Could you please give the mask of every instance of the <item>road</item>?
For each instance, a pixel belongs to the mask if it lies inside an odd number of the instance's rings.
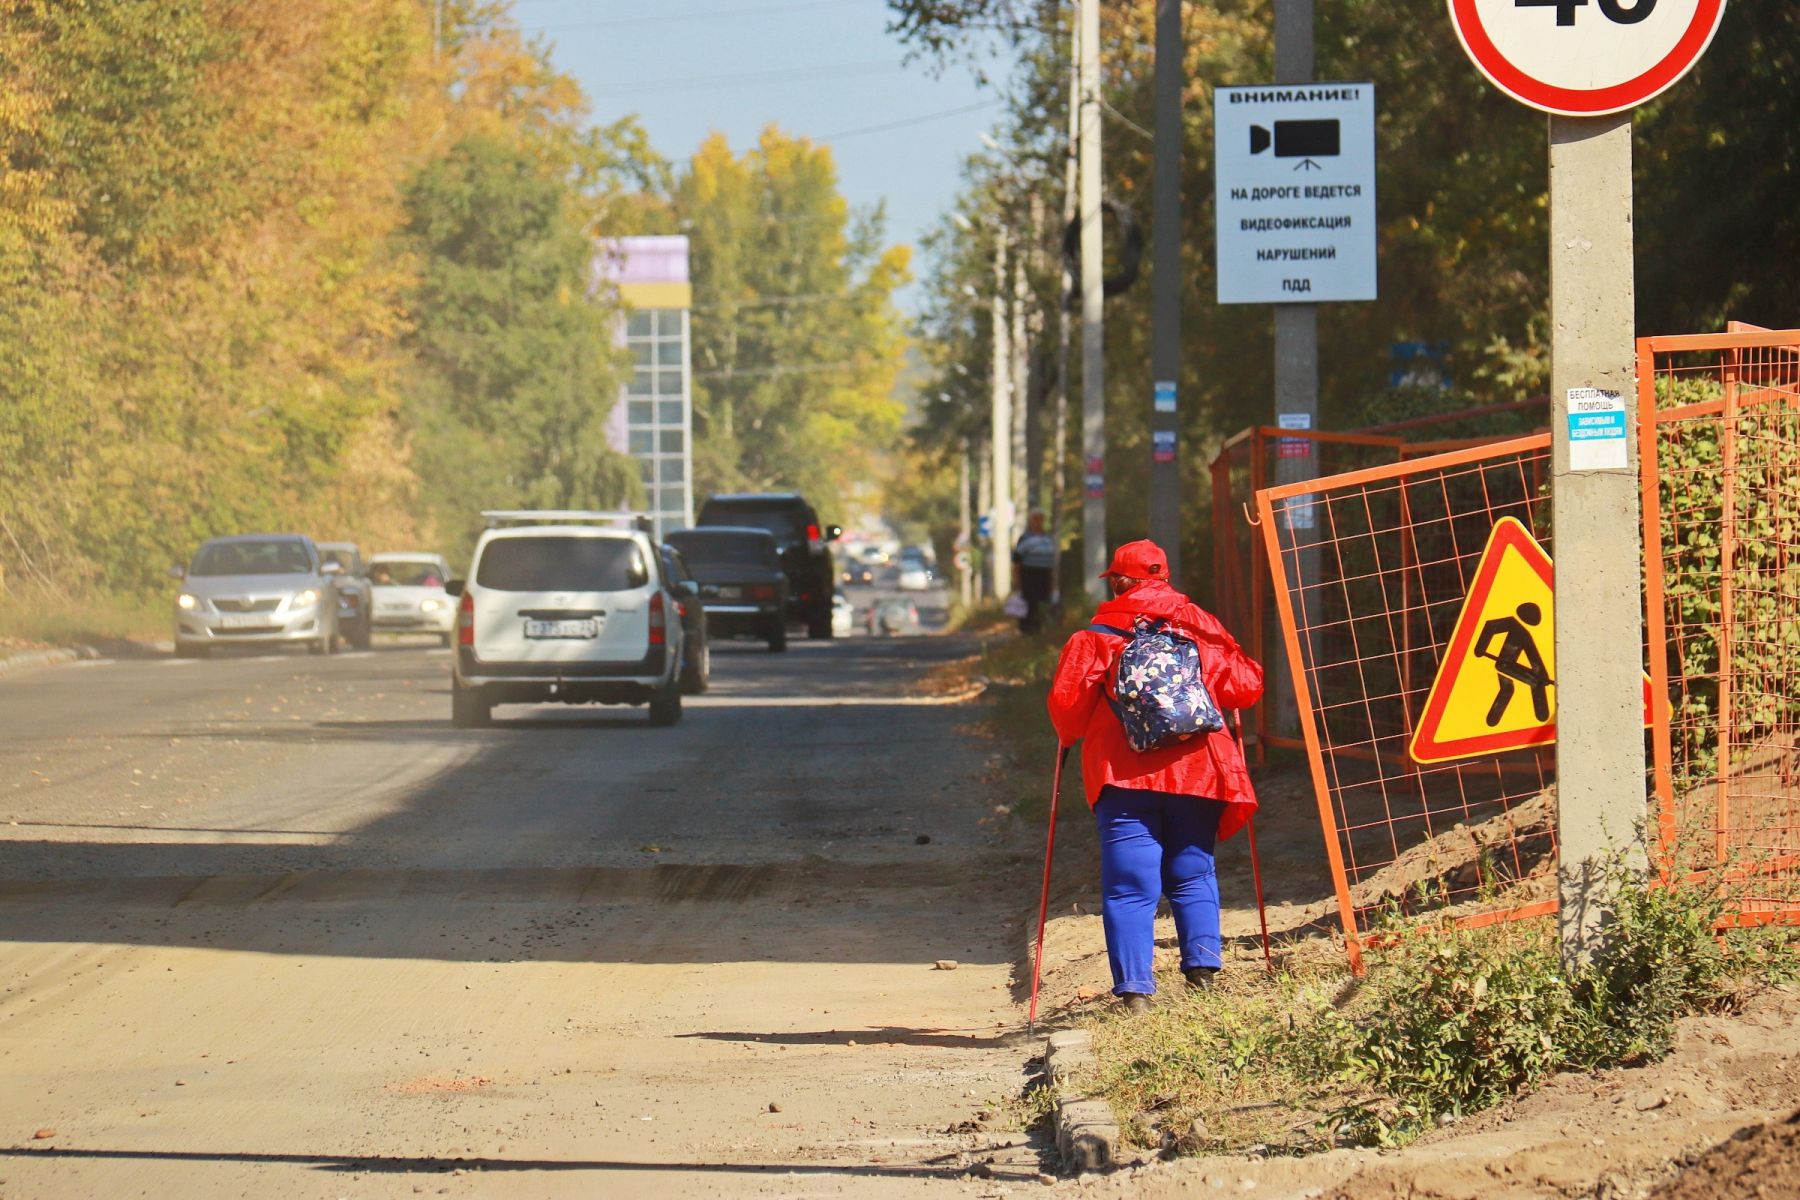
[[[642,710],[502,707],[491,731],[449,729],[446,651],[400,646],[324,659],[296,655],[120,661],[49,668],[0,680],[0,1161],[0,1196],[461,1196],[987,1194],[996,1185],[957,1179],[971,1152],[1000,1147],[999,1174],[1031,1180],[1046,1159],[1019,1134],[946,1132],[1026,1083],[1011,984],[1031,866],[992,839],[980,783],[987,753],[963,732],[971,709],[933,693],[932,670],[973,647],[954,636],[796,643],[784,656],[729,642],[714,648],[714,685],[671,730],[647,728]]]

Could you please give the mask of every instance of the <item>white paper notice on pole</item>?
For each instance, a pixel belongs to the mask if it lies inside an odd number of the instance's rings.
[[[1625,402],[1621,392],[1591,387],[1574,387],[1567,391],[1567,429],[1569,449],[1569,469],[1573,471],[1624,469],[1628,466],[1627,426]]]
[[[1215,88],[1215,150],[1217,297],[1219,304],[1356,301],[1376,299],[1375,87],[1369,82]]]

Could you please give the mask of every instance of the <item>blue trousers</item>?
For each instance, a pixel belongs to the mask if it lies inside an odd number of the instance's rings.
[[[1103,923],[1115,995],[1155,993],[1153,970],[1154,921],[1159,898],[1165,894],[1171,903],[1180,949],[1180,968],[1221,967],[1219,898],[1214,853],[1223,803],[1184,795],[1104,786],[1094,808],[1100,843]]]

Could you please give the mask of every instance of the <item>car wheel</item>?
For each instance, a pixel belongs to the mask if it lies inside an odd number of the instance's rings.
[[[710,684],[710,644],[703,644],[699,647],[697,658],[689,662],[683,674],[682,689],[686,694],[694,695],[706,692]]]
[[[478,688],[463,688],[452,684],[452,723],[454,728],[475,728],[489,726],[492,720],[492,706]]]
[[[651,700],[649,706],[649,724],[656,727],[665,727],[674,725],[680,720],[682,713],[681,689],[678,682]]]
[[[808,621],[808,637],[815,640],[820,639],[828,640],[832,638],[833,632],[830,617],[828,613],[823,619],[815,618]]]
[[[372,644],[372,623],[366,619],[359,627],[352,639],[352,644],[359,650],[369,650]]]
[[[777,625],[769,634],[767,640],[768,649],[772,652],[783,652],[787,649],[788,637],[785,625]]]
[[[336,648],[337,638],[335,631],[323,635],[308,645],[309,652],[316,655],[327,656],[333,653]]]

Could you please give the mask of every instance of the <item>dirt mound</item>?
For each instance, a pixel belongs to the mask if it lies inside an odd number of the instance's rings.
[[[1783,1121],[1748,1127],[1706,1153],[1697,1163],[1652,1193],[1651,1200],[1711,1200],[1722,1196],[1784,1198],[1800,1197],[1800,1109]]]
[[[1505,890],[1508,903],[1523,904],[1550,895],[1557,793],[1553,784],[1529,800],[1486,820],[1471,824],[1461,823],[1403,851],[1395,861],[1352,886],[1352,901],[1359,909],[1376,908],[1392,903],[1405,912],[1436,905],[1419,903],[1422,891],[1428,902],[1437,892],[1462,899],[1479,892],[1493,893]]]

